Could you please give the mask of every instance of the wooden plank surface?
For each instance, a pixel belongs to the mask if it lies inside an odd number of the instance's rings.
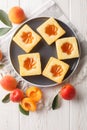
[[[87,128],[87,122],[86,124],[87,116],[87,86],[86,88],[87,84],[87,76],[85,77],[86,79],[84,79],[84,75],[85,71],[84,72],[82,67],[79,71],[80,71],[80,72],[79,76],[83,77],[83,80],[78,79],[80,80],[78,84],[76,84],[77,93],[78,93],[76,97],[75,101],[70,102],[70,130],[86,130]],[[87,40],[87,13],[86,9],[87,7],[87,0],[84,0],[84,3],[83,0],[70,0],[70,19],[71,21],[78,29],[83,35],[86,39]],[[84,68],[86,68],[87,64],[87,58],[86,56],[83,60],[83,56],[82,59],[81,63]],[[84,51],[86,51],[87,53],[87,48],[86,44],[87,44],[84,40],[84,46],[85,46],[84,50],[82,49]],[[85,56],[85,55],[86,54],[82,55]]]
[[[16,130],[14,129],[19,130],[19,120],[20,122],[19,118],[19,114],[18,105],[11,102],[6,104],[2,103],[1,101],[2,99],[8,92],[2,89],[0,85],[0,130]]]
[[[70,6],[70,0],[55,0],[59,5],[67,17],[69,17],[69,13],[71,12],[69,12]]]
[[[8,92],[1,88],[1,85],[0,88],[0,130],[20,130],[19,125],[20,127],[19,123],[20,124],[19,114],[18,105],[11,102],[7,104],[3,104],[1,101],[2,99]],[[0,9],[2,9],[7,12],[8,12],[10,8],[16,5],[19,5],[19,0],[12,1],[8,0],[1,0],[0,3]],[[6,43],[2,43],[0,42],[0,44],[3,44],[4,48]],[[1,51],[6,52],[5,48],[4,50]]]
[[[74,1],[70,0],[70,18],[71,22],[75,25],[84,36],[85,38],[87,34],[87,10],[86,12],[87,6],[87,0],[84,0],[84,3],[83,0],[72,0]]]

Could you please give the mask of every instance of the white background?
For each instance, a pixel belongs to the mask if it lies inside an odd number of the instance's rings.
[[[78,93],[75,100],[71,101],[62,101],[62,105],[61,106],[58,110],[54,111],[50,110],[44,110],[33,113],[29,113],[31,114],[29,116],[25,116],[20,113],[18,109],[18,104],[12,103],[6,104],[2,104],[1,100],[2,98],[7,92],[5,92],[1,87],[0,90],[0,130],[87,130],[87,88],[87,84],[86,80],[82,80],[84,81],[82,82],[76,86],[77,91]],[[60,6],[71,21],[79,30],[83,35],[86,39],[87,31],[87,0],[56,0],[59,4]],[[31,14],[34,10],[38,9],[43,3],[47,1],[47,0],[4,0],[0,0],[0,9],[2,9],[8,12],[11,7],[19,5],[20,6],[23,8],[26,14],[27,15]],[[49,90],[51,94],[53,89],[54,88],[48,88],[45,90],[46,94],[47,94]]]

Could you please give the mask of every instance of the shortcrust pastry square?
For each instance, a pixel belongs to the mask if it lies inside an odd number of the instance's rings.
[[[42,72],[43,76],[44,76],[54,81],[54,82],[61,83],[63,81],[64,77],[66,74],[69,68],[69,65],[64,62],[57,59],[53,57],[50,57],[50,58],[44,70],[43,69],[43,74]]]
[[[29,53],[31,54],[27,54],[19,55],[18,58],[19,63],[20,75],[22,76],[26,76],[39,75],[41,74],[41,67],[40,54],[38,53]]]
[[[47,43],[49,45],[50,45],[56,40],[60,37],[65,34],[65,31],[54,18],[50,17],[52,18],[50,18],[47,20],[37,28],[37,30],[39,33],[44,39]]]
[[[75,37],[68,37],[66,38],[62,38],[57,40],[56,43],[56,47],[58,58],[59,59],[61,60],[66,59],[76,58],[79,57],[79,53],[77,41]]]
[[[17,32],[17,34],[13,37],[13,41],[27,53],[31,51],[38,43],[41,39],[41,37],[35,32],[26,24]]]

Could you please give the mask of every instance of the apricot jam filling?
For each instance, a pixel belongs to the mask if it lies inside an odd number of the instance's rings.
[[[57,31],[59,29],[54,25],[47,25],[45,28],[45,33],[49,35],[49,36],[53,35],[57,35]]]
[[[33,58],[27,58],[24,62],[24,68],[26,68],[28,70],[32,69],[36,63]]]
[[[61,76],[63,71],[62,67],[63,66],[59,65],[56,64],[52,66],[50,71],[53,75],[54,77]]]
[[[65,42],[61,47],[61,48],[63,52],[68,54],[69,55],[72,53],[73,49],[73,45],[71,43],[67,42]]]
[[[32,43],[32,42],[34,38],[35,37],[33,37],[31,32],[23,32],[21,36],[22,40],[25,44]]]

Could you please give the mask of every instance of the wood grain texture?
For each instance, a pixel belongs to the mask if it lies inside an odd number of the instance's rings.
[[[38,9],[38,7],[39,9],[41,5],[42,7],[42,3],[45,3],[47,1],[45,0],[38,0],[36,1],[32,0],[28,1],[30,0],[26,0],[26,3],[25,0],[20,0],[20,5],[24,10],[27,16],[31,15],[31,13]]]
[[[6,0],[1,0],[0,3],[0,9],[4,9],[2,10],[7,11],[7,7],[8,3]]]
[[[69,12],[70,4],[69,5],[70,1],[71,0],[55,0],[59,5],[67,17],[69,16]]]
[[[86,88],[87,84],[87,80],[86,80],[80,84],[76,85],[76,87],[78,95],[77,95],[75,100],[71,102],[70,103],[70,130],[77,130],[75,129],[80,130],[86,130],[87,128],[87,122],[86,124],[87,118],[87,86]]]
[[[87,102],[87,79],[81,81],[76,85],[77,93],[78,93],[76,97],[75,101],[70,102],[70,130],[86,130],[87,128],[87,122],[86,124],[87,116],[87,104],[86,106]],[[86,34],[87,36],[87,14],[86,10],[87,6],[87,0],[84,0],[84,2],[81,0],[75,0],[77,1],[73,0],[74,1],[70,0],[70,19],[71,21],[78,29],[83,35],[87,40],[86,36],[87,38]],[[87,49],[87,46],[85,44],[87,44],[85,41],[84,43],[84,45]],[[81,74],[83,78],[84,74],[84,73],[85,71]],[[84,61],[83,64],[85,65]],[[82,71],[82,67],[81,70],[79,71]],[[83,60],[86,61],[86,60],[87,59]],[[87,50],[82,50],[85,51]]]
[[[7,0],[8,4],[7,3],[7,8],[8,10],[6,11],[9,11],[9,9],[15,6],[19,6],[19,0],[15,0],[13,1]]]
[[[71,21],[78,29],[84,36],[85,38],[87,34],[87,10],[86,12],[87,6],[87,0],[84,0],[84,3],[83,0],[72,0],[74,1],[70,0],[70,19]]]
[[[14,129],[19,130],[19,111],[17,106],[18,105],[11,102],[6,104],[5,104],[1,102],[1,101],[3,98],[8,92],[2,89],[0,85],[0,128],[2,130],[16,130]]]
[[[19,130],[19,114],[18,105],[13,103],[12,102],[7,104],[3,104],[1,101],[2,99],[8,92],[2,89],[0,85],[0,93],[1,91],[0,96],[0,129],[5,130],[16,130],[14,129]],[[7,12],[8,12],[10,8],[16,5],[19,5],[19,1],[17,0],[13,1],[7,0],[1,0],[0,3],[0,9],[2,9]]]

